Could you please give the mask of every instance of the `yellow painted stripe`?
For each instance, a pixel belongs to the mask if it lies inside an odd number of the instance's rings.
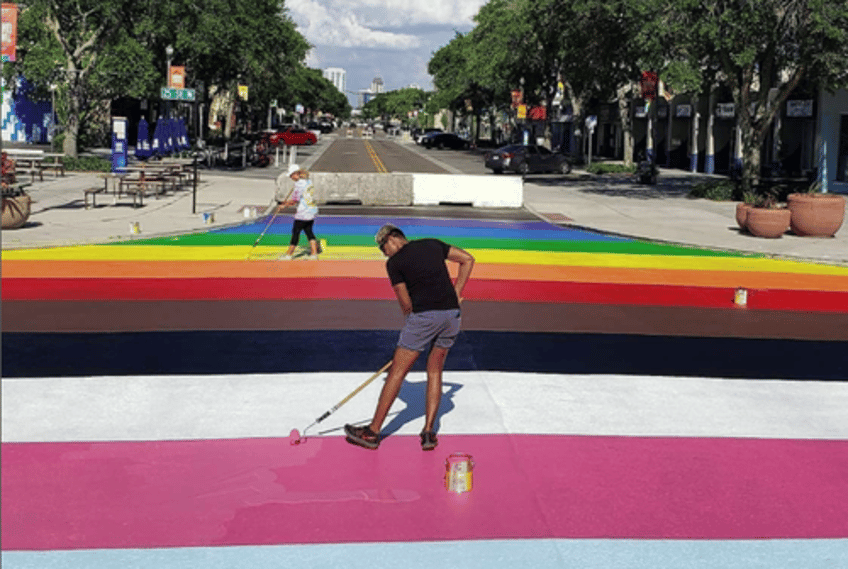
[[[562,266],[606,267],[640,269],[761,272],[848,276],[848,267],[834,266],[796,261],[764,258],[642,255],[591,253],[525,251],[487,249],[471,249],[478,263],[497,264]],[[122,261],[227,261],[255,259],[259,261],[273,259],[284,251],[278,247],[219,246],[211,247],[129,245],[87,245],[71,247],[2,251],[3,260],[81,260]],[[376,260],[385,258],[374,248],[369,246],[329,247],[320,257],[324,260]]]

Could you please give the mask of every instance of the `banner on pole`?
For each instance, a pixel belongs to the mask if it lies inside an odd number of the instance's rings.
[[[2,61],[15,61],[17,30],[17,19],[18,9],[16,4],[6,3],[2,3]]]
[[[641,92],[641,97],[646,100],[654,100],[657,95],[658,77],[655,72],[645,71],[642,75],[640,82]]]
[[[185,89],[185,66],[171,66],[169,70],[169,78],[168,85],[170,88],[181,89]]]

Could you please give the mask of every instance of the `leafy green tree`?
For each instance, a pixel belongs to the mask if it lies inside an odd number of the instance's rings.
[[[379,94],[368,102],[363,108],[363,115],[369,119],[379,118],[385,121],[394,119],[405,123],[409,122],[409,114],[424,107],[429,97],[423,90],[414,88],[404,88]]]
[[[521,49],[522,59],[528,61],[524,92],[536,93],[538,98],[533,103],[547,105],[549,111],[559,80],[563,83],[567,95],[571,102],[576,124],[583,125],[587,107],[592,100],[610,100],[618,95],[625,96],[625,102],[632,92],[631,84],[638,79],[644,53],[650,49],[640,32],[648,7],[644,0],[526,0],[525,10],[528,34]],[[625,134],[632,132],[628,111],[621,114]]]
[[[527,68],[520,49],[528,31],[528,22],[525,16],[526,3],[513,0],[492,0],[482,7],[474,19],[476,25],[468,35],[468,40],[471,47],[467,56],[467,72],[476,85],[482,86],[477,91],[478,96],[476,109],[487,107],[489,111],[488,117],[493,133],[496,111],[508,109],[511,104],[511,91],[518,88]]]
[[[98,110],[100,102],[121,95],[139,96],[149,91],[155,79],[151,64],[153,59],[144,46],[128,33],[133,7],[130,0],[31,0],[20,13],[18,56],[13,72],[21,72],[43,90],[53,83],[57,86],[57,97],[61,104],[58,115],[64,127],[64,153],[76,158],[78,140],[82,126],[86,124]]]
[[[761,148],[777,113],[795,88],[804,83],[831,90],[848,86],[848,3],[841,0],[675,0],[662,3],[665,8],[652,23],[652,31],[664,40],[664,54],[671,61],[685,62],[693,75],[705,69],[717,69],[719,79],[729,85],[733,94],[742,141],[743,172],[742,177],[743,189],[749,190],[758,183],[761,163]]]
[[[134,34],[156,54],[158,67],[164,74],[167,45],[174,48],[173,64],[185,65],[189,86],[217,86],[221,92],[235,93],[238,84],[249,86],[249,100],[240,103],[241,114],[261,116],[275,99],[290,105],[295,105],[293,84],[302,80],[301,74],[306,72],[303,63],[310,45],[297,30],[285,7],[284,0],[253,0],[249,2],[234,2],[221,0],[147,0],[134,28]],[[153,98],[159,97],[155,91],[149,94]],[[165,76],[161,76],[161,85],[165,85]]]
[[[338,116],[350,116],[350,105],[346,96],[342,93],[328,80],[324,78],[320,70],[300,66],[293,69],[279,99],[290,101],[290,105],[301,104],[310,111],[328,113]]]
[[[29,0],[21,13],[19,28],[19,62],[10,67],[12,72],[21,72],[43,90],[53,83],[58,86],[59,117],[65,132],[64,153],[76,157],[80,134],[93,121],[99,104],[120,96],[159,98],[159,88],[166,84],[166,46],[174,47],[173,63],[186,66],[188,86],[215,86],[232,91],[239,82],[251,86],[249,105],[265,109],[271,100],[286,92],[294,72],[301,69],[309,46],[287,14],[283,0],[254,0],[250,2],[234,2],[223,0],[43,0]]]

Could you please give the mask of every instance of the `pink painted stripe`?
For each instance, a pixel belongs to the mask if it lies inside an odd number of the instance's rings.
[[[291,446],[289,439],[268,439],[103,443],[19,443],[2,445],[2,544],[4,550],[31,550],[447,540],[514,538],[755,539],[760,538],[848,538],[848,441],[507,435],[443,436],[436,452],[421,453],[415,437],[390,436],[376,453],[351,446],[338,437],[310,439],[305,445]],[[472,454],[476,463],[473,492],[456,497],[443,488],[444,459],[455,450]]]

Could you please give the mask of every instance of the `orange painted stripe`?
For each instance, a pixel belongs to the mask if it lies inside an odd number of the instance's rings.
[[[272,261],[20,261],[3,261],[3,278],[266,278],[321,277],[386,278],[384,261],[353,260],[276,262]],[[807,290],[816,291],[848,291],[848,277],[837,275],[732,271],[708,271],[572,266],[490,264],[477,263],[472,278],[532,281],[644,284],[656,284],[709,287],[743,287],[761,289]]]

